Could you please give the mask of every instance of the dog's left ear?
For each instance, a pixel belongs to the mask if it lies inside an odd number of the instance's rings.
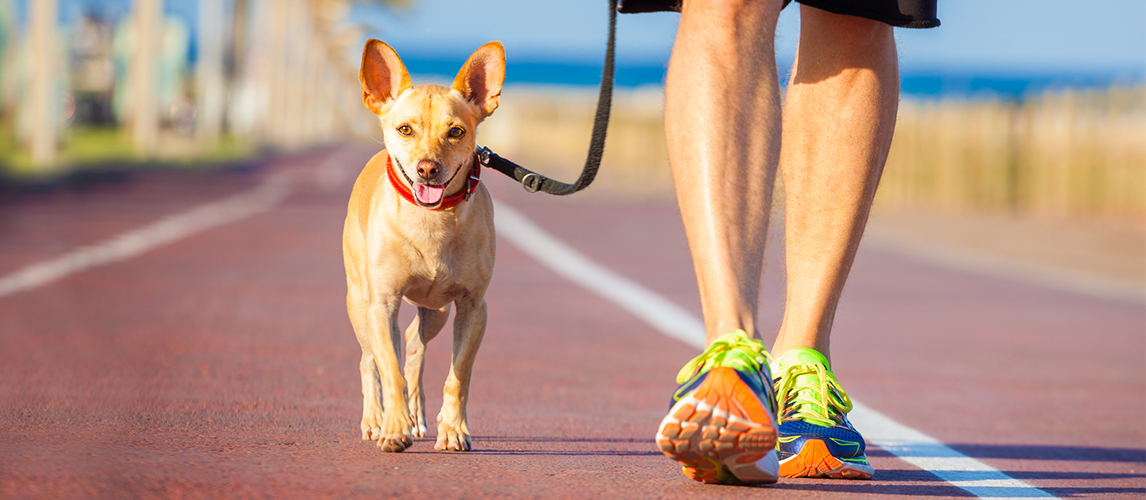
[[[494,41],[486,44],[481,47],[471,55],[456,77],[451,88],[461,93],[465,98],[478,106],[481,111],[483,118],[492,114],[499,104],[501,90],[505,77],[505,58],[503,46],[500,42]]]
[[[404,91],[412,87],[411,80],[407,70],[395,50],[382,41],[375,39],[369,39],[364,47],[360,76],[363,94],[363,103],[372,112],[377,115],[383,114]]]

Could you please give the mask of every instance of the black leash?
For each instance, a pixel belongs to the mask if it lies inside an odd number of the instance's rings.
[[[589,149],[585,165],[578,179],[571,184],[563,183],[532,171],[502,157],[485,147],[478,148],[477,155],[482,165],[496,170],[519,181],[527,192],[535,192],[540,191],[555,195],[568,195],[586,188],[594,179],[600,165],[603,153],[610,114],[614,75],[614,54],[617,7],[617,0],[609,0],[609,30],[606,54],[602,79]]]

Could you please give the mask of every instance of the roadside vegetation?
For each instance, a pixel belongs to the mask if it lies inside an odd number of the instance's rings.
[[[1146,85],[1095,90],[1061,90],[1028,97],[1018,102],[991,97],[925,100],[906,96],[900,105],[897,129],[877,199],[877,207],[918,207],[948,211],[984,212],[1045,218],[1100,219],[1137,224],[1146,223]],[[482,140],[512,158],[566,180],[578,173],[587,147],[596,93],[562,88],[509,88],[504,93],[502,106],[482,129]],[[658,88],[619,91],[617,95],[599,182],[587,192],[605,195],[621,193],[632,196],[671,196],[671,182],[663,133],[662,93]]]
[[[404,0],[274,0],[205,0],[173,4],[155,0],[87,3],[80,15],[59,0],[38,0],[29,3],[18,21],[16,3],[0,1],[0,177],[18,181],[59,176],[79,169],[139,165],[197,166],[248,158],[267,150],[288,151],[364,135],[370,123],[359,102],[357,49],[362,39],[362,27],[348,17],[353,3],[407,4]]]

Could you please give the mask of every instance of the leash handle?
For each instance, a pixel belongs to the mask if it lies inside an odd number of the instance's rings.
[[[588,187],[593,181],[601,163],[610,114],[615,68],[614,64],[617,0],[609,0],[609,29],[605,61],[589,149],[584,167],[579,177],[571,184],[564,183],[534,172],[502,157],[485,147],[479,148],[476,152],[482,165],[496,170],[519,181],[527,192],[540,191],[555,195],[568,195]]]

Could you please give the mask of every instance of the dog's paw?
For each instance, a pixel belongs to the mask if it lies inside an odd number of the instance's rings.
[[[466,428],[465,424],[457,425],[450,425],[440,421],[438,428],[438,434],[435,446],[435,449],[439,451],[470,451],[472,447],[471,437]]]
[[[410,447],[413,443],[412,434],[413,426],[409,415],[398,415],[397,412],[388,412],[383,419],[383,423],[378,442],[379,448],[386,452],[401,452]]]
[[[418,394],[412,394],[409,399],[409,405],[410,417],[413,422],[413,428],[412,432],[414,438],[425,438],[428,427],[426,423],[425,413],[421,398]]]
[[[379,448],[385,452],[402,452],[413,444],[412,438],[408,435],[400,435],[396,437],[387,437],[379,441]]]
[[[412,432],[414,438],[426,438],[427,426],[426,421],[424,417],[420,418],[414,417],[415,422]]]
[[[364,416],[361,422],[362,439],[377,441],[381,439],[382,435],[382,422],[383,418],[380,414],[375,416]]]

